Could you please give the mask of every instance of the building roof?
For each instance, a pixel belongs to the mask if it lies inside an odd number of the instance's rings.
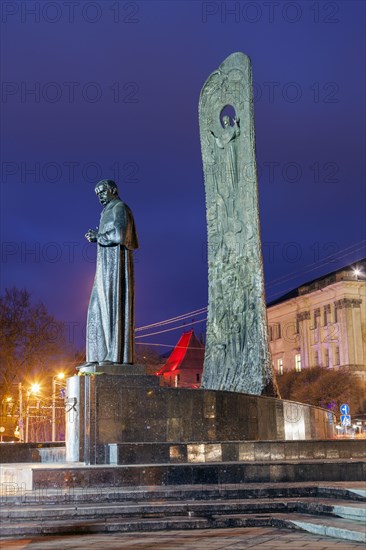
[[[166,362],[160,370],[155,374],[161,375],[176,371],[196,369],[202,370],[203,366],[205,347],[198,339],[193,330],[183,333],[174,349]]]
[[[325,287],[340,281],[357,281],[358,279],[354,272],[356,268],[361,269],[363,274],[363,280],[365,280],[366,266],[366,257],[360,260],[351,264],[346,265],[339,269],[335,270],[315,279],[303,283],[299,286],[267,304],[267,308],[273,306],[299,296],[323,289]]]

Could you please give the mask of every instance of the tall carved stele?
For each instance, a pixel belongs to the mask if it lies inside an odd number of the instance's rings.
[[[200,133],[205,183],[208,233],[208,250],[209,296],[206,347],[202,384],[203,388],[279,397],[268,342],[259,221],[251,65],[250,59],[244,53],[233,53],[208,78],[201,91],[199,106]]]

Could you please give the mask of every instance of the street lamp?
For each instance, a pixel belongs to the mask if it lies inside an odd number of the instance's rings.
[[[40,390],[41,387],[39,383],[33,383],[30,388],[29,393],[30,394],[37,394],[41,391]]]
[[[24,437],[23,418],[23,399],[22,384],[20,381],[18,385],[19,399],[19,423],[18,421],[19,427],[19,442],[23,442]]]
[[[56,442],[56,391],[57,381],[62,381],[65,377],[65,373],[60,371],[57,375],[53,376],[52,381],[52,438],[52,442]]]
[[[36,395],[40,393],[41,387],[39,383],[33,383],[30,387],[27,393],[28,396],[26,410],[26,419],[25,442],[28,443],[29,437],[29,399],[32,394]],[[39,400],[38,402],[38,408],[39,406]]]

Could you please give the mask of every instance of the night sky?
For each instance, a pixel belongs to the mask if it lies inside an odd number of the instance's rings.
[[[2,31],[1,36],[1,293],[10,285],[29,289],[35,301],[41,300],[58,319],[74,325],[75,345],[83,347],[82,333],[95,269],[95,248],[84,239],[85,231],[98,225],[101,208],[94,193],[94,184],[104,177],[117,180],[121,197],[134,211],[141,247],[136,256],[136,325],[142,326],[200,308],[207,305],[206,219],[198,121],[198,97],[205,80],[229,54],[241,50],[252,59],[255,96],[255,117],[261,225],[267,299],[272,300],[301,283],[366,256],[360,244],[365,238],[365,72],[365,3],[360,1],[249,2],[151,1],[11,2],[1,2]],[[175,344],[182,331],[175,331],[147,338],[146,342]],[[203,326],[195,324],[198,334]]]

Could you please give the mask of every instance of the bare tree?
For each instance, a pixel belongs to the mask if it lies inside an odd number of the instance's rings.
[[[327,408],[328,408],[339,414],[339,408],[342,403],[348,403],[351,407],[352,413],[363,412],[365,405],[364,382],[354,373],[349,369],[345,368],[337,369],[328,369],[321,367],[312,367],[299,372],[291,371],[285,372],[283,376],[278,376],[277,379],[282,398]]]
[[[0,382],[4,394],[11,391],[13,384],[25,380],[35,374],[39,375],[48,371],[53,361],[59,361],[66,351],[64,325],[48,313],[45,306],[41,303],[32,304],[30,294],[27,290],[14,288],[5,290],[4,296],[0,296]]]
[[[135,361],[137,364],[144,365],[148,374],[154,374],[157,372],[164,362],[155,348],[151,346],[139,345],[136,346]]]

